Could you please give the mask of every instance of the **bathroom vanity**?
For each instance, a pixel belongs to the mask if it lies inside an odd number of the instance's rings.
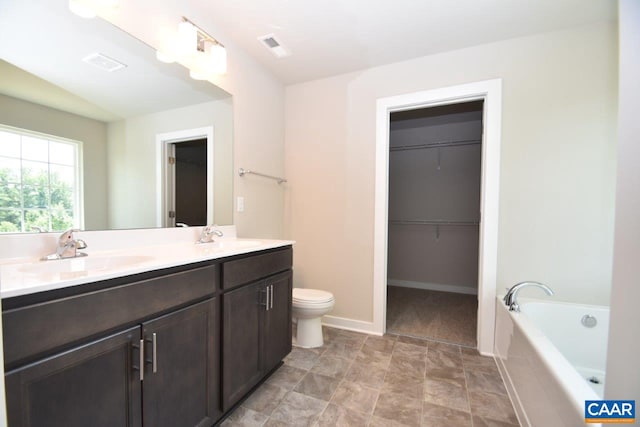
[[[11,427],[34,426],[86,426],[89,419],[92,426],[212,426],[278,366],[291,349],[292,241],[264,241],[254,245],[241,245],[239,239],[213,246],[199,245],[173,247],[174,257],[167,254],[163,260],[148,261],[142,266],[135,264],[83,276],[65,271],[55,273],[60,280],[50,289],[3,297],[2,310],[7,416]],[[65,273],[71,286],[64,286]],[[13,289],[8,295],[21,293]]]

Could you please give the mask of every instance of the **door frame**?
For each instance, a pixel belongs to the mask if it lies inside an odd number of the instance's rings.
[[[170,132],[166,133],[156,134],[156,213],[156,227],[168,227],[169,220],[168,215],[170,196],[168,193],[170,187],[169,180],[171,177],[169,173],[167,160],[169,151],[169,145],[172,144],[191,141],[198,139],[206,139],[207,153],[207,224],[214,224],[214,126],[203,127]]]
[[[502,79],[488,80],[377,99],[376,112],[376,134],[374,220],[373,299],[373,328],[376,333],[382,334],[386,333],[386,320],[388,216],[389,134],[390,113],[428,107],[479,100],[483,100],[483,132],[479,245],[477,347],[481,354],[488,355],[493,354],[495,321],[498,237],[499,189],[502,96]]]

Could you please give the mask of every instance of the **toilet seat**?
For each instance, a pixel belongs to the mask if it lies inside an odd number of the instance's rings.
[[[314,289],[294,288],[292,294],[292,302],[297,305],[314,305],[318,304],[323,305],[334,301],[334,297],[332,293],[325,291]]]

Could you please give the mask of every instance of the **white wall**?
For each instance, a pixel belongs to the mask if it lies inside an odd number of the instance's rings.
[[[0,94],[0,120],[2,124],[75,140],[83,142],[84,194],[84,203],[85,229],[92,230],[106,229],[107,223],[107,165],[106,160],[107,128],[104,122],[99,121]]]
[[[556,299],[607,304],[611,271],[616,122],[616,47],[615,24],[610,21],[558,32],[504,41],[411,60],[286,87],[286,175],[291,181],[286,202],[286,237],[297,241],[294,271],[296,286],[326,289],[336,294],[335,316],[372,322],[372,304],[375,107],[377,98],[502,77],[503,100],[498,271],[498,290],[525,279],[544,281],[556,290]]]
[[[640,3],[636,0],[620,0],[619,7],[620,68],[619,73],[619,131],[614,254],[609,339],[605,393],[606,399],[634,399],[636,403],[636,419],[638,419],[638,405],[640,405],[640,370],[637,365],[640,352],[640,343],[638,336],[640,325],[640,311],[637,306],[640,301],[640,265],[637,258],[640,253],[640,169],[637,164],[640,157],[640,122],[637,115],[640,110],[640,52]]]
[[[233,198],[232,194],[234,174],[233,169],[233,111],[232,100],[229,98],[136,117],[110,123],[108,127],[109,209],[109,228],[114,229],[148,227],[156,227],[156,212],[157,200],[161,195],[156,193],[156,169],[158,168],[156,154],[156,134],[186,130],[210,126],[214,126],[214,218],[217,225],[233,224]]]

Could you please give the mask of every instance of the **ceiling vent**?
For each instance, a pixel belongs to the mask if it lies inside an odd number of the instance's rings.
[[[291,52],[286,48],[276,39],[274,34],[269,34],[258,37],[258,39],[272,54],[278,58],[286,57],[291,55]]]
[[[81,60],[105,71],[112,72],[128,67],[126,65],[106,56],[106,55],[99,53],[92,53]]]

